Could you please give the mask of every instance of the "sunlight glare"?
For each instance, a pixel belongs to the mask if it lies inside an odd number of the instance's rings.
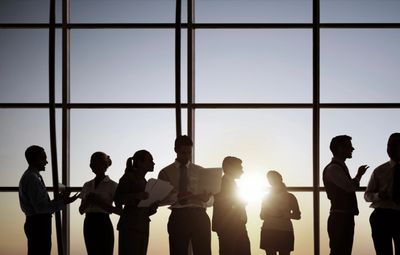
[[[267,187],[267,181],[264,175],[258,174],[247,174],[245,173],[237,182],[237,184],[239,188],[239,196],[249,204],[257,204],[262,202],[262,200],[266,193]]]

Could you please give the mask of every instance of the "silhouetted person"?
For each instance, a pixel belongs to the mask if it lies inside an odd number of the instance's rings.
[[[261,232],[260,244],[260,248],[265,250],[267,255],[273,255],[277,254],[282,255],[289,255],[294,249],[294,233],[291,219],[299,220],[301,218],[301,214],[297,200],[295,196],[287,191],[286,185],[282,182],[282,176],[276,171],[269,171],[267,174],[267,179],[271,186],[271,192],[263,199],[260,217],[263,221]]]
[[[250,243],[246,229],[247,217],[244,201],[241,200],[238,195],[238,188],[235,182],[243,173],[242,161],[238,158],[234,157],[226,157],[223,161],[222,166],[224,174],[222,179],[220,192],[214,196],[213,214],[212,221],[212,230],[217,232],[219,240],[219,255],[250,255]]]
[[[146,173],[154,170],[154,164],[152,155],[147,150],[138,150],[130,159],[129,157],[126,163],[126,169],[124,175],[120,178],[114,199],[118,207],[124,205],[124,206],[117,228],[119,232],[119,255],[126,255],[132,254],[139,255],[145,255],[147,252],[149,236],[149,228],[150,220],[149,216],[157,212],[157,204],[154,204],[149,207],[138,207],[139,202],[148,198],[149,194],[145,190],[147,182],[145,178]]]
[[[331,203],[330,214],[328,220],[328,234],[330,239],[329,243],[331,255],[350,255],[352,251],[354,232],[354,216],[359,214],[355,190],[360,186],[360,180],[368,168],[368,166],[364,165],[360,166],[355,177],[351,178],[349,171],[344,160],[352,158],[352,153],[354,149],[351,141],[351,137],[346,135],[341,135],[333,138],[330,143],[330,149],[333,155],[331,162],[327,165],[323,171],[323,182],[326,189],[327,196]]]
[[[51,218],[53,213],[62,209],[65,208],[65,205],[74,202],[78,197],[78,193],[71,197],[69,191],[65,191],[60,194],[60,200],[51,200],[46,190],[46,187],[39,172],[44,171],[47,163],[47,157],[43,148],[36,145],[32,145],[25,150],[25,157],[29,165],[28,169],[24,173],[21,178],[19,184],[19,199],[21,208],[27,217],[24,226],[24,230],[28,240],[28,255],[49,255],[51,252]]]
[[[193,141],[187,136],[178,136],[175,141],[175,150],[177,157],[175,162],[161,170],[159,174],[158,178],[169,182],[175,188],[167,198],[167,203],[171,204],[170,208],[171,212],[168,223],[169,242],[171,255],[184,255],[188,254],[189,244],[191,242],[194,255],[211,255],[211,235],[210,220],[206,212],[207,201],[212,202],[209,194],[196,194],[196,183],[198,174],[203,168],[190,162],[192,153]]]
[[[92,154],[90,161],[90,167],[95,175],[96,175],[94,179],[85,183],[82,188],[81,195],[82,200],[79,209],[80,214],[86,213],[84,224],[84,236],[86,248],[88,255],[109,255],[113,254],[114,244],[114,232],[112,223],[109,216],[110,213],[115,213],[119,214],[120,210],[112,205],[117,183],[110,179],[105,173],[112,162],[109,156],[103,152],[96,152]]]
[[[387,145],[387,152],[390,159],[389,161],[377,167],[373,172],[371,176],[364,196],[367,202],[372,202],[371,207],[375,208],[370,217],[370,221],[375,250],[377,255],[393,255],[392,240],[394,243],[396,255],[400,254],[400,133],[394,133],[390,135]]]

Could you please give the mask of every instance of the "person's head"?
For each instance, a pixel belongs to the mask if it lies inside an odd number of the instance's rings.
[[[25,152],[25,157],[30,167],[36,168],[39,171],[43,171],[45,170],[45,166],[48,162],[47,161],[47,156],[44,149],[42,147],[35,145],[31,145],[33,146],[28,147]]]
[[[392,134],[391,134],[388,140],[387,147],[387,152],[389,157],[393,160],[397,162],[399,162],[400,160],[400,133],[394,133]]]
[[[146,172],[150,172],[154,171],[154,166],[155,164],[152,157],[151,153],[146,150],[140,150],[135,152],[133,156],[127,160],[127,168],[133,168],[138,169],[146,173]]]
[[[222,167],[224,174],[233,177],[234,179],[238,179],[243,173],[242,160],[238,158],[230,156],[226,156],[228,157],[225,157],[222,163]]]
[[[178,136],[175,141],[174,149],[177,155],[177,161],[181,163],[182,164],[186,164],[191,160],[193,143],[191,139],[186,135],[181,135],[183,136]]]
[[[104,174],[109,166],[111,166],[112,162],[110,156],[103,152],[99,151],[97,151],[91,155],[90,162],[90,167],[95,174],[98,175],[104,175]]]
[[[330,149],[333,155],[333,156],[344,159],[351,158],[352,158],[352,153],[354,150],[353,145],[352,147],[351,137],[347,135],[341,135],[333,137],[330,143]]]
[[[272,170],[270,171],[268,171],[266,177],[267,175],[267,179],[271,186],[274,187],[279,186],[283,184],[283,180],[281,174],[279,172]]]

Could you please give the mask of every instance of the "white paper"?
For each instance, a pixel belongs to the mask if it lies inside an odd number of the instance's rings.
[[[197,194],[200,194],[205,192],[208,193],[216,194],[220,191],[221,185],[222,172],[222,168],[205,168],[200,171],[199,172],[197,188]]]
[[[149,193],[149,197],[145,200],[141,200],[138,205],[138,207],[147,207],[157,201],[161,201],[167,197],[171,191],[172,191],[173,187],[170,183],[162,180],[152,178],[150,179],[149,179],[145,188],[145,191]]]

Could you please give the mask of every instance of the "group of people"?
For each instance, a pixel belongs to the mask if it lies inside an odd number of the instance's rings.
[[[145,190],[147,182],[145,174],[154,170],[154,162],[151,153],[145,150],[138,151],[131,157],[127,159],[125,172],[117,184],[105,174],[112,161],[105,152],[93,152],[90,161],[90,167],[95,175],[94,179],[85,183],[80,194],[71,195],[68,190],[63,191],[56,199],[51,200],[39,171],[44,171],[47,163],[46,153],[42,147],[34,145],[26,149],[25,156],[29,166],[21,178],[19,185],[19,196],[21,208],[27,217],[24,228],[28,241],[28,255],[45,255],[51,252],[51,215],[81,197],[79,212],[85,215],[83,230],[87,254],[113,254],[114,242],[114,229],[109,217],[111,213],[120,215],[117,227],[119,232],[118,245],[119,255],[132,254],[146,254],[148,245],[150,216],[157,212],[158,206],[168,205],[171,212],[168,221],[169,253],[173,255],[187,255],[190,249],[196,255],[211,255],[211,230],[217,233],[219,241],[219,255],[250,255],[250,242],[246,228],[247,216],[244,201],[239,198],[236,181],[243,173],[242,161],[238,158],[229,156],[222,161],[223,173],[220,192],[216,194],[206,193],[196,193],[197,179],[202,167],[191,162],[193,143],[189,136],[178,136],[175,141],[174,148],[176,155],[175,161],[161,170],[157,179],[169,182],[174,189],[162,200],[145,207],[139,206],[140,201],[147,199],[150,195]],[[344,161],[352,157],[353,148],[350,136],[342,135],[332,138],[330,146],[333,156],[332,161],[323,170],[323,180],[331,206],[328,222],[329,245],[331,250],[330,255],[344,255],[351,254],[354,234],[354,216],[358,214],[357,200],[355,192],[359,186],[360,180],[369,167],[365,165],[359,167],[356,177],[352,178]],[[372,174],[364,197],[375,209],[370,218],[375,249],[378,255],[392,255],[392,240],[394,240],[397,254],[400,248],[400,133],[394,133],[389,138],[387,150],[390,161],[376,168]],[[260,247],[269,255],[289,255],[294,249],[294,237],[292,219],[300,219],[301,215],[298,203],[294,195],[288,192],[281,175],[276,171],[269,171],[266,176],[272,191],[263,199],[260,217],[263,221],[260,236]],[[208,216],[205,209],[213,205],[212,221]]]
[[[331,203],[330,214],[328,220],[328,229],[330,252],[331,255],[350,255],[352,251],[355,224],[354,217],[359,214],[356,195],[355,191],[359,188],[361,178],[369,167],[365,165],[360,166],[354,178],[351,177],[348,169],[345,163],[346,159],[352,158],[353,147],[350,136],[344,135],[334,137],[331,141],[330,146],[333,156],[332,161],[323,169],[323,180],[327,195]],[[367,202],[371,202],[371,207],[375,209],[371,214],[369,219],[371,227],[374,246],[377,255],[393,255],[393,242],[395,249],[395,254],[400,254],[400,133],[394,133],[390,135],[387,144],[387,153],[389,157],[389,161],[384,163],[376,168],[371,175],[364,197]]]

